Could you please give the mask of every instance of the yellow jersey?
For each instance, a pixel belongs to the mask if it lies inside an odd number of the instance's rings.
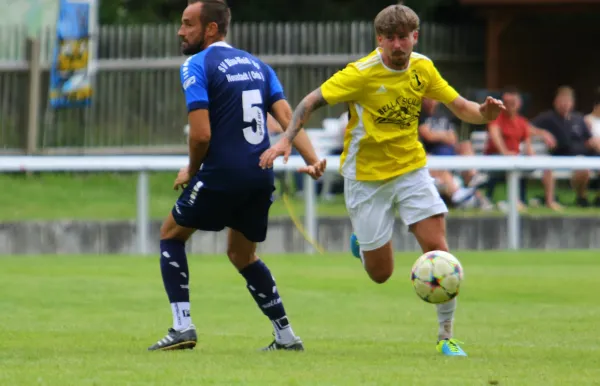
[[[426,155],[418,135],[418,125],[423,96],[445,103],[452,102],[459,95],[442,77],[430,59],[423,55],[412,52],[407,69],[399,71],[391,69],[384,64],[378,48],[369,55],[355,62],[349,64],[342,70],[337,72],[321,86],[322,95],[328,104],[332,105],[343,102],[349,105],[350,115],[344,138],[344,148],[341,157],[340,173],[346,178],[363,181],[377,181],[389,179],[426,166]]]

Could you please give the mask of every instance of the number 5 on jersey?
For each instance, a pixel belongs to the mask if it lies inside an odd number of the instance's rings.
[[[242,93],[243,116],[244,122],[248,123],[251,126],[247,126],[243,129],[244,139],[251,144],[255,145],[259,144],[263,141],[265,133],[265,121],[263,112],[260,106],[263,102],[261,94],[259,90],[255,89],[253,90],[247,90]],[[252,122],[256,121],[256,132],[252,127]]]

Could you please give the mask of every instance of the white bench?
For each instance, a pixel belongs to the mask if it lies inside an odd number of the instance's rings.
[[[470,134],[470,139],[473,150],[476,155],[483,155],[488,138],[488,131],[475,131]],[[538,137],[532,137],[532,146],[536,155],[548,155],[548,148],[542,139]],[[572,176],[572,171],[562,170],[553,171],[556,179],[568,179]],[[543,174],[543,170],[536,170],[528,176],[531,178],[541,179]],[[521,154],[525,151],[523,143],[521,146]]]
[[[488,138],[488,131],[475,131],[471,133],[470,139],[474,152],[478,155],[482,155],[484,151]],[[532,137],[532,146],[535,154],[540,155],[548,155],[548,149],[542,139],[538,137]],[[523,143],[521,146],[521,152],[525,151]]]

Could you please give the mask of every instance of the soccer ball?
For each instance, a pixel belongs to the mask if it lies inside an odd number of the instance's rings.
[[[463,279],[463,269],[458,259],[450,253],[442,251],[432,251],[426,253],[419,257],[412,267],[411,276],[411,280],[416,293],[420,298],[427,302],[435,304],[443,303],[452,299],[458,295],[460,286]]]

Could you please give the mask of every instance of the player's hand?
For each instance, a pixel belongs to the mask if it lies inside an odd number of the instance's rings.
[[[479,110],[482,115],[486,120],[491,121],[495,120],[503,109],[505,111],[505,107],[502,101],[488,96],[483,104],[481,104]]]
[[[272,146],[261,155],[259,163],[259,166],[264,169],[273,167],[273,163],[276,158],[280,156],[284,156],[284,163],[288,163],[287,162],[292,150],[292,145],[288,138],[287,139],[284,135],[276,144]]]
[[[600,153],[600,137],[592,137],[592,138],[588,140],[588,144],[596,153]]]
[[[323,159],[313,164],[305,166],[298,169],[298,172],[307,174],[309,175],[315,180],[319,179],[324,173],[326,168],[326,159]]]
[[[554,136],[550,133],[546,132],[544,132],[543,136],[543,140],[546,145],[549,149],[554,149],[556,146],[556,140]]]
[[[457,141],[457,136],[454,130],[448,130],[446,134],[446,143],[449,145],[456,145]]]
[[[178,190],[180,187],[184,189],[191,179],[191,176],[188,167],[183,167],[185,168],[181,168],[176,179],[175,178],[174,187],[173,185],[174,190]]]

